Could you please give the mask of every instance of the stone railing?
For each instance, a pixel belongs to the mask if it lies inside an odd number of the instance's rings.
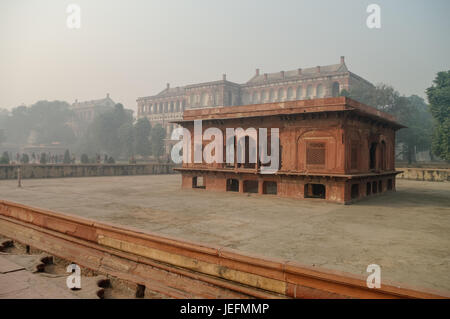
[[[48,178],[71,177],[115,176],[138,175],[167,174],[172,174],[177,172],[172,169],[177,166],[173,164],[149,163],[147,164],[44,164],[8,165],[0,165],[0,180],[5,179],[17,179],[18,173],[19,166],[22,179],[37,178]]]
[[[450,169],[444,169],[422,168],[395,168],[399,171],[403,171],[403,173],[397,175],[397,178],[402,179],[425,181],[427,181],[450,182]]]

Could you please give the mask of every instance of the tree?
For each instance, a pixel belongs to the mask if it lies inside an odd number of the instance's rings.
[[[120,146],[122,150],[121,154],[123,154],[128,158],[134,155],[135,135],[134,128],[132,124],[130,123],[124,123],[119,127],[118,134],[120,145]]]
[[[347,96],[358,101],[371,106],[395,116],[399,122],[408,127],[398,131],[396,142],[402,146],[401,154],[411,163],[415,161],[415,155],[417,151],[422,151],[431,149],[431,138],[432,126],[431,115],[424,100],[415,94],[409,97],[403,96],[391,86],[386,84],[381,83],[371,89],[359,87],[354,88],[349,91],[342,91],[340,96]]]
[[[0,164],[9,164],[10,162],[9,156],[8,152],[5,151],[5,153],[4,151],[2,157],[0,157]]]
[[[147,118],[140,118],[134,126],[135,132],[135,153],[143,156],[147,156],[151,154],[151,145],[149,140],[152,128],[150,123]]]
[[[17,106],[10,111],[0,110],[0,125],[4,129],[9,141],[18,144],[32,143],[47,144],[54,142],[59,142],[63,144],[69,144],[75,142],[75,136],[72,130],[67,123],[69,122],[73,114],[68,103],[63,101],[40,101],[28,107],[26,106]]]
[[[65,164],[69,164],[71,163],[71,159],[69,150],[66,150],[64,154],[64,156],[63,163]]]
[[[436,77],[433,82],[433,85],[426,90],[427,97],[430,105],[430,110],[434,120],[435,126],[432,139],[432,150],[434,154],[449,162],[450,162],[450,70],[445,72],[438,72]]]
[[[161,124],[157,123],[151,130],[151,142],[152,154],[155,156],[159,158],[160,156],[164,154],[164,140],[166,133],[164,129]]]
[[[6,137],[5,134],[4,129],[0,129],[0,146],[6,141]]]
[[[119,135],[119,128],[125,124],[132,124],[133,120],[132,115],[124,109],[122,104],[119,103],[111,110],[98,115],[90,125],[89,125],[85,134],[82,138],[78,147],[78,151],[89,154],[102,153],[107,153],[117,158],[123,152],[124,148]]]

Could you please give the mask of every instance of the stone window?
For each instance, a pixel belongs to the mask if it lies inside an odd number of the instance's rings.
[[[204,177],[202,176],[195,176],[197,177],[193,177],[192,182],[192,188],[200,188],[204,189],[206,188],[204,182]]]
[[[303,95],[302,94],[302,86],[299,86],[297,89],[296,96],[297,100],[300,100],[301,99]]]
[[[307,98],[312,98],[313,96],[313,89],[312,85],[308,85],[307,87],[307,91],[306,94]]]
[[[324,88],[322,84],[319,84],[316,89],[316,96],[320,98],[324,97],[325,93],[324,92]]]
[[[294,95],[293,88],[291,87],[289,87],[287,91],[287,99],[289,100],[293,100],[294,96],[292,95]]]
[[[369,181],[366,186],[366,196],[367,196],[371,195],[372,191],[371,193],[371,184]]]
[[[258,193],[258,181],[256,180],[245,180],[243,186],[245,194],[246,193]]]
[[[265,194],[269,194],[276,195],[277,193],[277,183],[273,181],[264,181],[263,184],[263,193]]]
[[[227,189],[225,190],[232,192],[239,192],[239,180],[237,179],[227,179]]]
[[[325,143],[311,142],[307,144],[306,160],[306,164],[309,165],[325,165]]]
[[[316,198],[325,199],[326,197],[326,189],[325,185],[321,184],[305,184],[304,195],[305,198]]]

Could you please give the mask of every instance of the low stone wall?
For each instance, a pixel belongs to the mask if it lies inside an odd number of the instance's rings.
[[[177,172],[172,169],[177,166],[173,164],[165,164],[154,163],[150,164],[74,164],[49,164],[45,165],[39,164],[13,165],[0,165],[0,180],[5,179],[17,179],[18,169],[19,165],[21,168],[21,175],[23,179],[36,178],[80,177],[107,176],[141,175],[164,174],[172,174]]]
[[[405,179],[423,181],[431,181],[446,182],[450,182],[450,169],[439,169],[417,168],[395,168],[398,170],[404,172],[396,176],[400,179]]]

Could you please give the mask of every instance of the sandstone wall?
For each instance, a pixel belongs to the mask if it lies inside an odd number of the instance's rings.
[[[446,182],[450,182],[450,169],[436,169],[414,168],[397,168],[397,170],[404,172],[396,176],[400,179],[405,179],[423,181],[433,181]]]
[[[33,164],[21,165],[21,174],[23,179],[34,178],[47,178],[70,177],[114,176],[135,175],[169,174],[176,173],[173,169],[176,165],[172,164],[165,164],[154,163],[150,164],[77,164],[73,165],[69,164],[49,164],[45,165],[37,164]],[[18,165],[0,165],[0,180],[5,179],[17,179]]]

